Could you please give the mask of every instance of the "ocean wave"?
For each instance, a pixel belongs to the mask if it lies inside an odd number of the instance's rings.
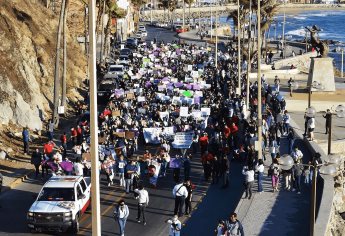
[[[295,36],[305,36],[305,30],[303,29],[298,29],[294,30],[291,30],[285,33],[287,34]]]
[[[295,16],[292,18],[299,20],[305,20],[308,18],[305,16]]]

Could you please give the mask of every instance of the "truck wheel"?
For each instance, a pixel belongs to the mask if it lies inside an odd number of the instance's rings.
[[[72,224],[72,232],[76,234],[79,232],[79,216],[77,215],[76,214],[75,219]]]

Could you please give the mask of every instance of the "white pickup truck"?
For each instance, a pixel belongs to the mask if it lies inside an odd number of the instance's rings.
[[[30,208],[27,214],[27,225],[32,232],[55,231],[63,232],[69,229],[74,233],[78,233],[79,229],[79,220],[81,216],[86,210],[90,204],[91,198],[90,199],[91,182],[90,178],[79,176],[54,176],[47,181],[42,188],[36,200]]]

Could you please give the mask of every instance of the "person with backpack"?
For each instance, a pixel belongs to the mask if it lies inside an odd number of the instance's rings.
[[[274,160],[273,158],[273,163],[271,165],[269,169],[268,175],[271,176],[273,192],[277,192],[279,191],[278,189],[279,181],[280,171],[279,164],[277,158],[275,158]]]
[[[114,217],[117,222],[118,222],[120,231],[120,235],[123,236],[124,236],[125,231],[125,227],[127,219],[129,215],[129,209],[127,205],[125,203],[123,199],[121,199],[116,207],[114,211]]]
[[[245,236],[243,227],[241,223],[237,218],[237,214],[234,212],[229,216],[229,220],[228,220],[225,222],[227,230],[227,236]]]
[[[183,215],[183,213],[182,211],[185,199],[186,198],[188,197],[188,193],[189,194],[187,189],[183,182],[176,184],[174,188],[173,189],[173,195],[175,199],[174,215],[177,215],[177,213],[179,217]]]
[[[263,191],[262,181],[263,181],[264,165],[263,160],[261,159],[259,159],[255,169],[256,169],[257,173],[258,188],[258,192],[261,194]]]

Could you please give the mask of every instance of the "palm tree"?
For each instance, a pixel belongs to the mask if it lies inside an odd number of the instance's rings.
[[[160,6],[161,7],[164,9],[164,12],[163,15],[164,13],[163,18],[165,22],[165,17],[166,11],[169,7],[169,0],[159,0]]]
[[[170,18],[171,24],[172,22],[172,15],[175,10],[176,9],[178,4],[178,0],[168,0],[168,9],[171,15]]]
[[[104,37],[105,39],[103,48],[103,52],[107,52],[109,48],[109,37],[111,30],[111,23],[113,18],[118,19],[123,18],[127,15],[127,11],[123,9],[118,7],[116,2],[115,2],[111,0],[107,0],[106,4],[106,8],[108,15],[108,21],[106,26],[104,30]]]
[[[274,20],[274,17],[277,13],[278,8],[279,4],[274,0],[262,0],[260,6],[261,4],[261,9],[260,13],[261,19],[261,34],[264,39],[262,42],[261,46],[262,48],[266,39],[265,34]],[[256,1],[248,0],[240,0],[241,9],[240,14],[240,19],[241,25],[247,24],[248,20],[250,1],[252,1],[252,10],[254,13],[257,12],[257,3]],[[237,27],[238,18],[237,15],[237,10],[235,10],[228,15],[228,20],[233,19],[235,27]],[[254,58],[257,52],[253,43],[251,50],[251,59],[255,59]],[[248,49],[244,48],[242,49],[243,53],[246,57],[248,54]],[[248,37],[249,39],[250,30],[248,30]]]
[[[140,18],[140,10],[141,6],[147,3],[149,1],[145,0],[132,0],[131,3],[133,4],[135,11],[135,12],[137,15],[137,17],[135,19],[135,23],[137,24]]]
[[[191,13],[191,5],[196,1],[194,0],[184,0],[185,4],[187,4],[189,9],[189,22],[190,20],[191,18],[192,20]]]

